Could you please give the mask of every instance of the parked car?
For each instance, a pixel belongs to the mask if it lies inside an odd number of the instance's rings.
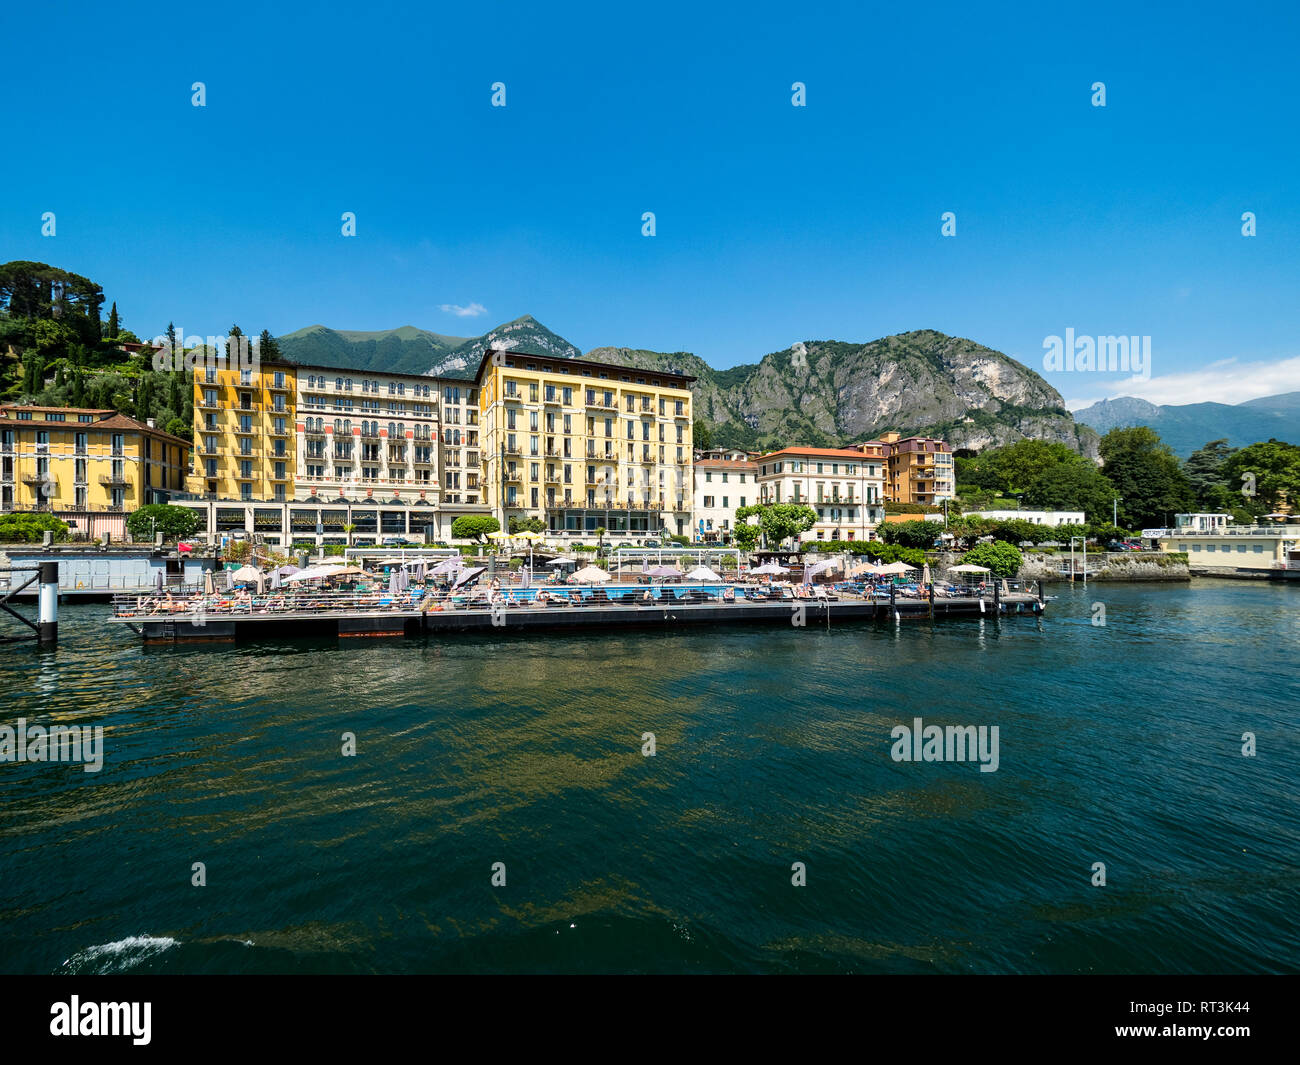
[[[412,546],[412,542],[403,537],[393,536],[383,538],[382,546]]]
[[[659,540],[655,539],[649,539],[644,541],[644,546],[648,548],[657,548],[661,546]]]

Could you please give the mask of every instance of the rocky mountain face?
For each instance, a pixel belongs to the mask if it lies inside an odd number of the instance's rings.
[[[530,315],[498,326],[482,336],[468,338],[436,334],[410,326],[388,331],[374,332],[337,331],[317,324],[279,338],[282,355],[290,361],[300,364],[460,378],[473,377],[485,348],[496,347],[533,354],[571,358],[581,356],[580,350],[548,329]]]
[[[1211,402],[1177,405],[1157,405],[1131,396],[1101,401],[1075,413],[1075,420],[1103,433],[1115,428],[1124,428],[1141,425],[1150,427],[1183,459],[1212,440],[1226,439],[1233,448],[1273,438],[1292,441],[1300,439],[1300,392],[1259,398],[1235,405]]]
[[[957,448],[980,450],[1028,437],[1060,442],[1095,458],[1098,438],[1092,429],[1075,423],[1058,392],[1033,371],[998,352],[967,340],[924,329],[860,344],[831,341],[806,341],[763,357],[758,363],[716,371],[695,354],[612,347],[595,348],[586,354],[527,315],[474,338],[449,337],[408,327],[383,333],[350,333],[314,326],[279,339],[285,357],[301,363],[468,378],[476,371],[483,353],[488,347],[569,358],[580,357],[646,369],[684,373],[698,378],[694,387],[696,415],[710,427],[715,445],[759,450],[797,443],[814,446],[835,446],[865,440],[889,430],[940,436]]]
[[[1000,353],[972,342],[933,331],[916,331],[861,344],[809,340],[764,357],[759,363],[715,372],[694,355],[602,347],[587,353],[589,358],[651,369],[676,370],[697,375],[696,411],[712,428],[716,444],[765,449],[791,443],[831,446],[864,440],[889,430],[942,436],[956,448],[984,449],[1027,437],[1056,441],[1095,458],[1098,438],[1094,431],[1075,424],[1058,392],[1031,370]]]

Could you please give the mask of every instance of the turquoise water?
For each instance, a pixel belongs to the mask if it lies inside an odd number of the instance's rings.
[[[797,628],[358,641],[150,649],[100,623],[106,606],[64,608],[58,652],[0,646],[0,725],[26,718],[105,726],[105,768],[0,763],[0,970],[7,972],[1235,972],[1300,970],[1300,851],[1296,666],[1300,587],[1201,581],[1186,585],[1058,586],[1046,617]],[[892,761],[890,729],[920,715],[927,723],[999,726],[1000,765]],[[191,886],[192,863],[205,862],[207,886]],[[806,887],[791,885],[793,862],[806,863]],[[1256,733],[1257,756],[1241,756],[1245,731]],[[356,757],[341,756],[343,733],[356,734]],[[1105,862],[1106,886],[1091,885],[1093,862]],[[494,862],[505,863],[506,886],[492,886]],[[644,732],[655,733],[656,756],[642,755]],[[1107,625],[1093,626],[1094,603],[1105,604]]]

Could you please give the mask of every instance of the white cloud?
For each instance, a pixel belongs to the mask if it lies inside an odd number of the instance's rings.
[[[1089,399],[1071,399],[1066,402],[1069,409],[1076,410],[1100,398],[1135,397],[1157,404],[1179,405],[1206,402],[1237,404],[1256,398],[1300,390],[1300,355],[1272,362],[1240,362],[1234,358],[1217,361],[1199,369],[1180,373],[1154,376],[1147,380],[1133,377],[1111,381],[1091,381],[1091,390],[1102,389],[1109,395]],[[1057,377],[1061,385],[1068,385],[1066,374]]]
[[[473,302],[467,306],[462,306],[450,304],[444,304],[439,308],[444,312],[453,314],[458,317],[476,317],[485,314],[487,309],[481,303]]]

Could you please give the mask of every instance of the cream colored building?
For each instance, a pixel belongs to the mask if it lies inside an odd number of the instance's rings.
[[[1209,576],[1234,576],[1285,579],[1300,579],[1300,524],[1233,525],[1229,515],[1209,514],[1178,514],[1174,530],[1158,538],[1158,547],[1162,552],[1186,553],[1191,573]]]
[[[755,460],[758,467],[759,503],[804,503],[818,512],[817,524],[802,536],[801,540],[869,540],[875,527],[884,520],[885,471],[880,459],[857,449],[836,449],[792,447],[762,455]]]
[[[489,350],[482,359],[474,383],[478,387],[485,495],[504,530],[512,517],[541,518],[551,536],[594,540],[600,527],[613,539],[643,540],[663,533],[688,533],[692,502],[692,377],[580,360]]]
[[[695,458],[693,470],[694,489],[691,537],[693,541],[729,542],[735,523],[735,513],[738,508],[757,504],[759,500],[758,465],[743,454],[732,452],[730,457]]]

